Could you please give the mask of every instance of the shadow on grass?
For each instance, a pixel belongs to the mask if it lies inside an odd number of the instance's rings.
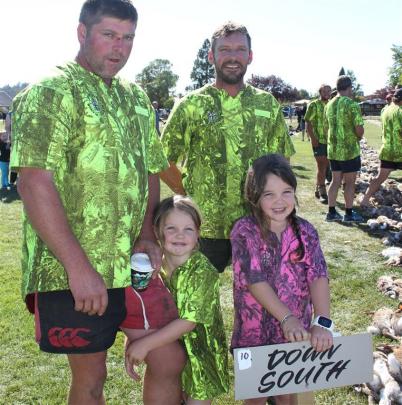
[[[296,165],[291,165],[292,169],[297,170],[306,171],[310,171],[312,170],[305,167],[306,166]]]
[[[1,203],[8,204],[21,199],[19,195],[15,186],[11,186],[10,190],[2,189],[0,191],[0,199]]]
[[[293,165],[291,166],[294,171],[303,171],[307,172],[310,171],[311,173],[311,170],[303,166],[299,165]],[[303,179],[307,179],[307,180],[311,179],[311,176],[308,176],[304,174],[301,174],[297,172],[295,172],[295,176],[298,178]]]

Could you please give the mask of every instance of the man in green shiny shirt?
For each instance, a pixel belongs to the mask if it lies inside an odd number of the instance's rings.
[[[215,82],[193,92],[188,95],[175,106],[162,133],[162,143],[171,167],[159,175],[175,193],[188,194],[194,199],[200,208],[204,219],[201,235],[201,250],[220,272],[230,263],[231,251],[229,236],[233,223],[246,213],[243,200],[243,182],[247,171],[253,160],[264,154],[278,152],[289,158],[294,154],[294,148],[286,127],[280,105],[271,94],[246,84],[243,79],[248,65],[252,62],[251,40],[246,27],[229,22],[218,29],[212,36],[211,47],[208,56],[210,63],[214,64],[216,75]],[[180,172],[176,164],[183,162]]]
[[[307,132],[310,138],[314,156],[316,160],[317,168],[315,197],[320,198],[321,202],[327,203],[328,198],[325,183],[326,174],[329,166],[327,155],[327,135],[324,129],[324,109],[331,95],[331,86],[324,84],[320,86],[319,93],[320,97],[309,103],[305,116],[305,120],[307,125]]]
[[[77,33],[80,47],[76,60],[62,67],[42,81],[26,89],[17,99],[13,108],[13,146],[11,164],[19,173],[18,190],[24,205],[23,251],[22,256],[23,283],[21,292],[35,312],[36,337],[43,351],[67,354],[72,374],[69,404],[104,404],[103,387],[106,378],[106,351],[113,343],[120,324],[126,316],[125,297],[130,285],[130,256],[133,250],[146,252],[157,270],[161,265],[161,253],[152,229],[152,212],[159,200],[159,180],[157,173],[168,166],[155,127],[155,116],[149,99],[139,87],[115,77],[128,60],[132,48],[137,22],[137,13],[130,0],[87,0],[82,6]],[[145,377],[144,403],[177,404],[180,397],[180,372],[185,363],[184,353],[179,343],[175,342],[150,355],[146,361],[150,371]],[[131,339],[146,332],[142,329],[130,332]]]
[[[338,95],[327,103],[325,107],[325,119],[324,124],[327,131],[328,153],[332,174],[332,180],[328,190],[328,200],[329,210],[325,220],[329,222],[343,220],[345,222],[360,222],[364,219],[358,213],[353,210],[353,206],[356,176],[361,167],[360,152],[360,141],[364,133],[363,120],[361,114],[359,105],[352,100],[352,82],[349,76],[343,75],[337,79],[337,87]],[[342,218],[335,208],[337,194],[343,180],[344,184],[345,214]]]
[[[371,180],[368,188],[360,205],[365,206],[369,205],[370,198],[379,188],[393,170],[402,170],[402,89],[397,89],[393,97],[393,102],[384,109],[381,115],[382,127],[382,145],[379,156],[380,160],[380,166],[378,175]]]

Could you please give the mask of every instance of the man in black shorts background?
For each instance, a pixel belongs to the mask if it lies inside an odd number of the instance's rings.
[[[355,190],[355,183],[357,172],[361,169],[360,150],[360,140],[363,136],[364,132],[363,121],[361,114],[359,105],[352,100],[352,82],[349,76],[343,75],[338,78],[337,83],[337,96],[330,100],[325,107],[325,116],[324,125],[327,131],[328,149],[328,160],[329,158],[332,174],[332,180],[328,190],[328,203],[329,209],[326,217],[326,221],[361,222],[363,219],[360,214],[353,210],[353,205]],[[337,194],[343,179],[344,183],[345,213],[343,217],[335,210]]]
[[[325,184],[325,180],[329,163],[327,157],[327,135],[324,129],[324,109],[331,95],[331,86],[324,84],[322,84],[319,89],[319,95],[320,97],[314,100],[308,105],[305,117],[307,132],[310,138],[313,151],[317,166],[316,185],[315,196],[320,199],[321,202],[326,203],[328,202],[328,197]]]
[[[130,256],[133,250],[147,252],[155,269],[161,267],[161,253],[152,229],[152,212],[159,200],[159,179],[157,173],[168,166],[155,126],[155,114],[149,99],[137,85],[119,79],[116,75],[125,64],[131,52],[137,23],[137,12],[130,0],[87,0],[82,7],[77,33],[80,47],[76,60],[56,69],[55,73],[19,94],[13,106],[13,145],[11,164],[19,173],[18,189],[25,209],[22,260],[22,293],[35,317],[36,337],[41,349],[47,352],[67,354],[72,376],[68,402],[72,404],[104,404],[103,388],[106,378],[106,350],[113,344],[117,331],[123,328],[130,341],[161,327],[177,317],[177,310],[169,293],[159,279],[155,278],[142,297],[144,313],[139,299],[130,286]],[[185,354],[179,343],[175,342],[150,352],[146,359],[147,367],[144,380],[143,400],[145,404],[175,405],[181,401],[180,374],[185,362]]]
[[[392,170],[402,170],[402,112],[401,108],[402,102],[402,89],[397,89],[393,97],[393,101],[390,105],[386,107],[381,115],[382,127],[382,145],[379,156],[380,160],[380,169],[378,175],[370,181],[369,187],[366,192],[362,201],[361,202],[361,206],[365,206],[369,205],[370,197],[378,190],[380,186],[388,177]]]

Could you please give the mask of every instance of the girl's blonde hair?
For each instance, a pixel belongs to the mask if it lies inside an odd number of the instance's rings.
[[[163,229],[163,225],[167,216],[172,210],[176,209],[186,213],[191,217],[198,231],[200,230],[201,225],[202,221],[200,212],[198,207],[190,197],[179,195],[174,195],[174,196],[166,198],[159,203],[154,212],[153,219],[153,224],[157,237],[161,243],[164,243]]]

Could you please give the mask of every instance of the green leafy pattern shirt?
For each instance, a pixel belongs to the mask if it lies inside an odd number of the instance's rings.
[[[310,122],[313,128],[314,135],[317,139],[319,143],[323,144],[327,144],[327,136],[324,130],[324,113],[325,103],[321,99],[317,99],[310,102],[307,108],[307,110],[304,118],[306,122]]]
[[[116,78],[109,87],[96,75],[73,62],[58,68],[54,75],[25,90],[18,99],[13,108],[13,147],[10,165],[14,168],[33,167],[51,171],[70,226],[94,267],[102,275],[108,289],[130,285],[130,255],[133,244],[140,232],[147,204],[148,186],[148,172],[156,173],[166,168],[168,164],[154,126],[155,119],[153,109],[146,95],[139,87]],[[24,215],[22,267],[23,272],[22,291],[24,295],[37,291],[47,291],[68,289],[67,276],[61,264],[34,231],[28,219]]]
[[[219,290],[219,274],[206,257],[200,252],[195,252],[183,265],[178,267],[173,273],[170,280],[166,280],[166,275],[162,270],[162,275],[177,305],[179,318],[196,323],[196,327],[190,332],[183,336],[182,340],[188,356],[188,360],[182,375],[183,390],[194,399],[204,400],[214,398],[223,393],[229,392],[228,351],[220,305]]]
[[[324,125],[327,131],[328,153],[328,159],[333,160],[344,161],[353,159],[360,155],[360,144],[355,131],[355,126],[363,126],[363,120],[359,105],[348,97],[344,96],[338,96],[329,101],[325,108],[325,121]]]
[[[382,126],[382,146],[380,150],[379,159],[394,162],[402,162],[402,108],[392,102],[385,110],[381,116]]]
[[[243,201],[243,186],[246,173],[253,160],[265,154],[276,152],[288,157],[294,154],[294,148],[285,123],[280,105],[271,94],[248,85],[235,97],[230,97],[226,91],[218,89],[211,85],[207,85],[188,95],[175,106],[163,131],[162,142],[168,160],[182,165],[183,183],[186,191],[200,207],[204,220],[201,232],[204,238],[229,238],[233,223],[246,213]]]

